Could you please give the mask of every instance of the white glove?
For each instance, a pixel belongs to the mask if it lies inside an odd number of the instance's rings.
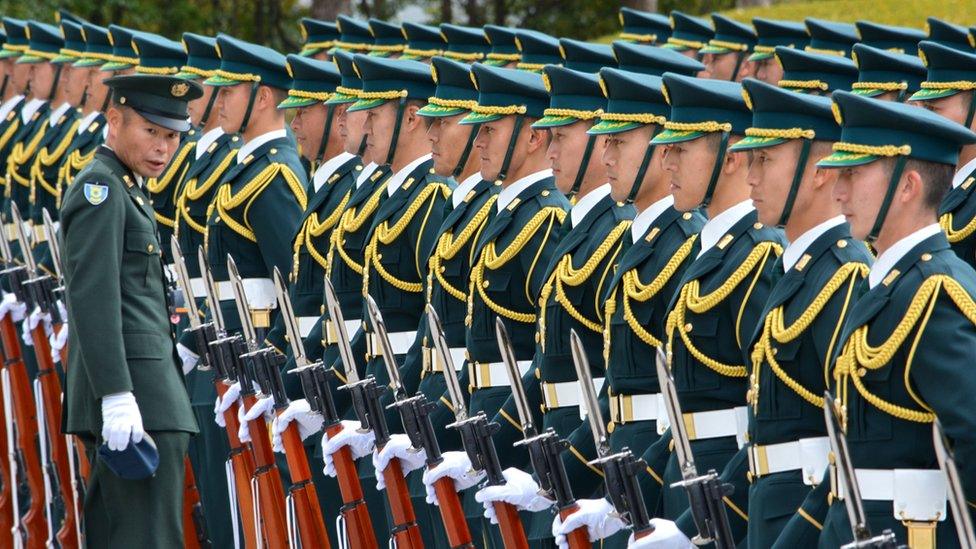
[[[49,341],[51,349],[52,360],[55,362],[59,362],[61,352],[67,344],[69,332],[68,325],[66,322],[61,324],[60,328],[57,332],[50,334]]]
[[[553,505],[554,501],[542,494],[538,485],[531,475],[519,469],[512,467],[503,471],[506,482],[500,485],[482,487],[475,495],[475,500],[483,504],[484,510],[484,515],[493,525],[498,523],[493,504],[497,502],[512,504],[520,510],[535,512],[545,510]]]
[[[228,387],[223,397],[218,396],[215,403],[214,414],[215,412],[215,423],[222,428],[226,428],[226,423],[224,419],[224,412],[228,410],[240,397],[240,385],[238,381]]]
[[[177,342],[176,350],[182,362],[182,370],[184,375],[189,374],[196,366],[199,360],[199,356],[183,344]]]
[[[62,324],[66,325],[68,322],[68,316],[66,307],[63,301],[59,300],[56,302]]]
[[[273,444],[273,450],[280,453],[284,452],[281,435],[293,421],[297,423],[300,436],[302,441],[321,430],[324,422],[322,416],[311,411],[310,406],[306,399],[299,399],[291,402],[283,412],[275,417],[272,424]]]
[[[354,461],[372,453],[375,446],[375,436],[372,430],[362,432],[360,421],[342,420],[343,429],[332,437],[326,436],[322,438],[322,447],[324,459],[324,474],[333,477],[337,475],[332,458],[333,454],[345,446],[349,447]]]
[[[376,473],[377,490],[385,490],[385,480],[382,473],[394,457],[400,460],[402,471],[404,475],[421,468],[426,464],[426,452],[423,448],[419,449],[412,448],[408,435],[403,434],[393,434],[382,450],[374,451],[372,459]]]
[[[243,442],[251,441],[248,422],[256,420],[264,415],[265,421],[270,420],[274,404],[274,399],[270,397],[266,397],[257,400],[249,409],[245,411],[243,406],[238,408],[238,417],[240,421],[240,426],[238,432],[239,439]]]
[[[451,477],[454,481],[455,489],[459,491],[469,488],[479,483],[487,474],[483,471],[473,471],[470,460],[465,451],[449,451],[442,454],[443,461],[432,469],[424,470],[423,479],[427,491],[426,502],[439,505],[433,484],[443,477]]]
[[[26,304],[17,301],[15,294],[11,293],[4,293],[2,300],[0,300],[0,319],[7,314],[11,314],[13,322],[20,322],[26,317]]]
[[[676,526],[675,522],[664,519],[656,518],[649,521],[654,528],[653,533],[636,541],[632,533],[628,540],[628,548],[679,549],[693,549],[695,546],[687,536]]]
[[[23,320],[23,328],[22,339],[26,345],[33,346],[32,331],[42,322],[44,323],[45,333],[48,337],[54,332],[51,323],[51,316],[46,313],[42,313],[39,307],[37,307]]]
[[[553,522],[552,531],[556,543],[560,549],[568,549],[566,535],[580,527],[586,527],[591,542],[607,538],[626,527],[625,523],[619,518],[610,502],[604,498],[598,499],[585,499],[577,500],[578,510],[571,514],[563,521],[557,514]]]
[[[107,443],[110,450],[119,451],[123,450],[132,442],[138,443],[144,438],[144,430],[141,415],[134,396],[131,392],[125,392],[104,396],[101,401],[103,426],[101,434],[103,441]]]

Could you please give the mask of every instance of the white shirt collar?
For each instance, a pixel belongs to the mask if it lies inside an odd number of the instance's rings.
[[[955,172],[952,182],[952,187],[955,188],[959,187],[976,169],[976,156]]]
[[[33,116],[46,102],[45,100],[35,98],[26,103],[21,112],[22,122],[25,124],[29,122]]]
[[[838,215],[827,220],[806,231],[799,237],[787,246],[782,255],[784,272],[787,272],[793,268],[808,248],[812,244],[825,233],[829,230],[843,223],[845,219],[842,215]]]
[[[82,118],[77,129],[77,133],[80,135],[86,131],[93,121],[97,118],[100,113],[99,111],[93,111]]]
[[[570,211],[571,227],[576,227],[581,223],[589,213],[602,199],[611,193],[610,183],[606,183],[591,191],[577,201]]]
[[[48,120],[49,125],[51,128],[55,127],[58,123],[61,116],[71,108],[71,104],[67,102],[64,102],[51,114]]]
[[[402,185],[406,179],[418,166],[432,157],[432,154],[429,153],[414,160],[395,173],[389,180],[386,188],[388,196],[392,196]]]
[[[871,267],[868,280],[870,288],[874,288],[883,281],[894,266],[912,249],[922,241],[941,232],[940,224],[934,223],[912,233],[898,241],[880,255]]]
[[[242,145],[237,154],[237,163],[241,163],[250,155],[261,146],[275,139],[284,138],[288,135],[285,129],[279,129],[267,132],[256,137]]]
[[[669,194],[650,205],[636,216],[631,226],[631,233],[632,243],[635,243],[646,234],[653,222],[658,218],[669,208],[673,206],[674,200],[673,195]]]
[[[453,208],[458,207],[464,200],[469,192],[483,179],[479,171],[465,178],[461,183],[459,183],[452,192],[451,199]]]
[[[706,252],[717,244],[720,239],[739,221],[754,210],[753,204],[750,198],[725,210],[706,222],[702,229],[700,239],[702,245],[697,257],[701,257]]]
[[[496,205],[499,212],[509,205],[521,192],[529,188],[535,183],[552,175],[552,169],[546,169],[528,175],[503,188],[499,193]]]
[[[370,162],[364,167],[358,176],[356,180],[356,189],[360,188],[365,181],[375,172],[378,166],[375,162]]]
[[[15,95],[4,102],[0,107],[0,119],[5,119],[12,110],[20,101],[24,99],[24,95]]]
[[[333,174],[339,168],[349,160],[356,156],[353,154],[344,151],[333,157],[321,165],[315,172],[313,176],[313,185],[314,191],[318,191]]]
[[[195,147],[195,159],[199,160],[207,151],[207,150],[220,136],[224,134],[222,127],[218,125],[205,133],[199,138]]]

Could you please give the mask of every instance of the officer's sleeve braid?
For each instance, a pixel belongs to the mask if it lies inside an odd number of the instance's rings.
[[[659,347],[663,343],[649,332],[636,318],[632,309],[631,300],[645,302],[659,293],[689,256],[698,235],[696,233],[686,240],[675,252],[664,267],[649,284],[645,284],[640,281],[637,270],[633,269],[624,274],[622,279],[623,283],[622,301],[625,320],[638,338],[646,344],[652,347]],[[613,313],[610,307],[612,301],[608,301],[607,314],[608,322]]]

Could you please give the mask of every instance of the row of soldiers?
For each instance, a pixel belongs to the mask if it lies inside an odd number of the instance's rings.
[[[869,525],[915,547],[960,545],[930,432],[936,418],[953,444],[965,492],[972,493],[972,378],[964,370],[976,340],[972,184],[976,178],[976,50],[970,30],[930,18],[927,32],[875,24],[754,20],[752,27],[715,14],[711,23],[675,11],[670,18],[624,8],[620,41],[598,45],[505,27],[397,25],[377,20],[302,21],[305,49],[290,56],[222,34],[214,38],[185,33],[182,43],[113,25],[103,28],[64,14],[58,27],[6,18],[0,160],[6,162],[4,224],[13,262],[36,258],[38,272],[65,277],[67,315],[52,333],[51,350],[60,357],[67,344],[64,432],[121,449],[150,432],[160,451],[160,468],[137,499],[131,484],[94,463],[83,498],[86,544],[173,547],[205,522],[210,544],[374,547],[389,538],[401,546],[582,546],[603,538],[608,546],[686,546],[697,536],[722,546],[838,546],[862,534],[845,511],[849,498],[830,457],[823,391],[833,392]],[[190,123],[170,154],[131,156],[107,129],[128,104],[146,120],[174,131],[171,103],[187,104]],[[699,470],[715,470],[723,531],[703,527],[695,503],[677,483],[688,479],[686,445]],[[100,288],[119,277],[122,292],[159,306],[127,325],[112,324],[120,300]],[[187,443],[203,511],[191,528],[182,514]],[[43,229],[43,212],[60,210],[64,273]],[[535,432],[565,441],[545,467],[536,458]],[[219,339],[236,335],[245,343],[225,366]],[[661,393],[669,382],[681,407],[679,423]],[[592,382],[600,404],[588,403],[580,381]],[[134,82],[105,78],[135,72],[147,78]],[[168,279],[168,302],[153,289]],[[31,313],[24,332],[46,320]],[[654,366],[661,348],[664,376]]]

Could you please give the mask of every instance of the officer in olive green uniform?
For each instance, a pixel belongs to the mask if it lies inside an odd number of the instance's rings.
[[[909,105],[871,100],[837,91],[833,98],[842,133],[832,155],[818,162],[819,167],[841,169],[840,182],[834,193],[850,220],[854,237],[869,240],[880,254],[868,274],[868,291],[854,303],[838,338],[835,369],[837,403],[870,529],[878,532],[890,528],[900,542],[915,547],[952,547],[960,545],[947,511],[945,477],[939,469],[931,442],[932,422],[938,418],[953,445],[963,488],[970,496],[976,492],[976,475],[973,470],[974,430],[972,355],[976,350],[976,272],[953,253],[936,219],[940,199],[950,185],[951,169],[957,162],[960,147],[976,143],[976,134],[952,121]],[[820,541],[821,547],[835,547],[852,539],[852,533],[843,503],[836,497],[841,488],[832,483],[833,499]],[[900,205],[893,205],[897,188]]]
[[[692,16],[677,10],[673,10],[670,15],[672,31],[666,42],[662,47],[674,50],[692,58],[697,58],[699,50],[707,45],[708,41],[714,37],[714,31],[706,20]]]
[[[186,102],[201,95],[200,87],[171,77],[141,75],[110,80],[116,100],[110,112],[109,147],[99,148],[95,159],[66,192],[61,213],[62,250],[65,266],[66,297],[71,329],[69,344],[72,350],[66,376],[64,432],[82,436],[92,465],[83,507],[87,542],[92,547],[172,547],[182,545],[184,459],[190,435],[197,430],[186,393],[170,329],[157,230],[151,207],[142,186],[143,179],[156,173],[143,173],[146,159],[172,154],[178,141],[175,132],[188,130]],[[141,480],[123,480],[108,468],[96,450],[108,440],[114,450],[142,440],[144,431],[153,437],[160,459],[154,476]],[[125,139],[137,131],[126,124],[151,124],[160,131],[153,138]],[[120,156],[136,159],[139,166],[130,167],[120,160]],[[137,150],[136,142],[150,145],[152,150]]]
[[[326,61],[330,60],[328,51],[335,45],[340,36],[339,30],[336,22],[324,21],[305,17],[300,20],[300,31],[302,35],[303,41],[302,47],[299,55]]]
[[[672,30],[669,18],[664,14],[642,11],[627,7],[621,7],[618,14],[622,29],[618,36],[620,40],[650,45],[661,45],[667,42]]]
[[[756,17],[752,20],[757,36],[757,42],[753,47],[753,52],[747,59],[754,64],[753,77],[772,85],[777,85],[783,74],[783,69],[775,57],[775,47],[781,46],[803,50],[810,40],[805,25],[801,22],[783,21]]]
[[[928,74],[919,91],[909,99],[970,129],[976,124],[976,94],[971,83],[976,82],[976,53],[962,51],[928,41],[919,43],[919,49],[928,68]],[[962,260],[976,267],[976,198],[973,194],[976,180],[976,147],[967,144],[961,151],[956,174],[952,182],[952,187],[939,209],[940,223],[953,249]]]
[[[750,52],[757,42],[756,33],[752,26],[731,19],[713,12],[711,16],[715,30],[714,38],[710,39],[707,45],[699,50],[699,54],[706,67],[705,77],[718,80],[741,81],[746,77],[753,76],[755,65],[749,58]]]

